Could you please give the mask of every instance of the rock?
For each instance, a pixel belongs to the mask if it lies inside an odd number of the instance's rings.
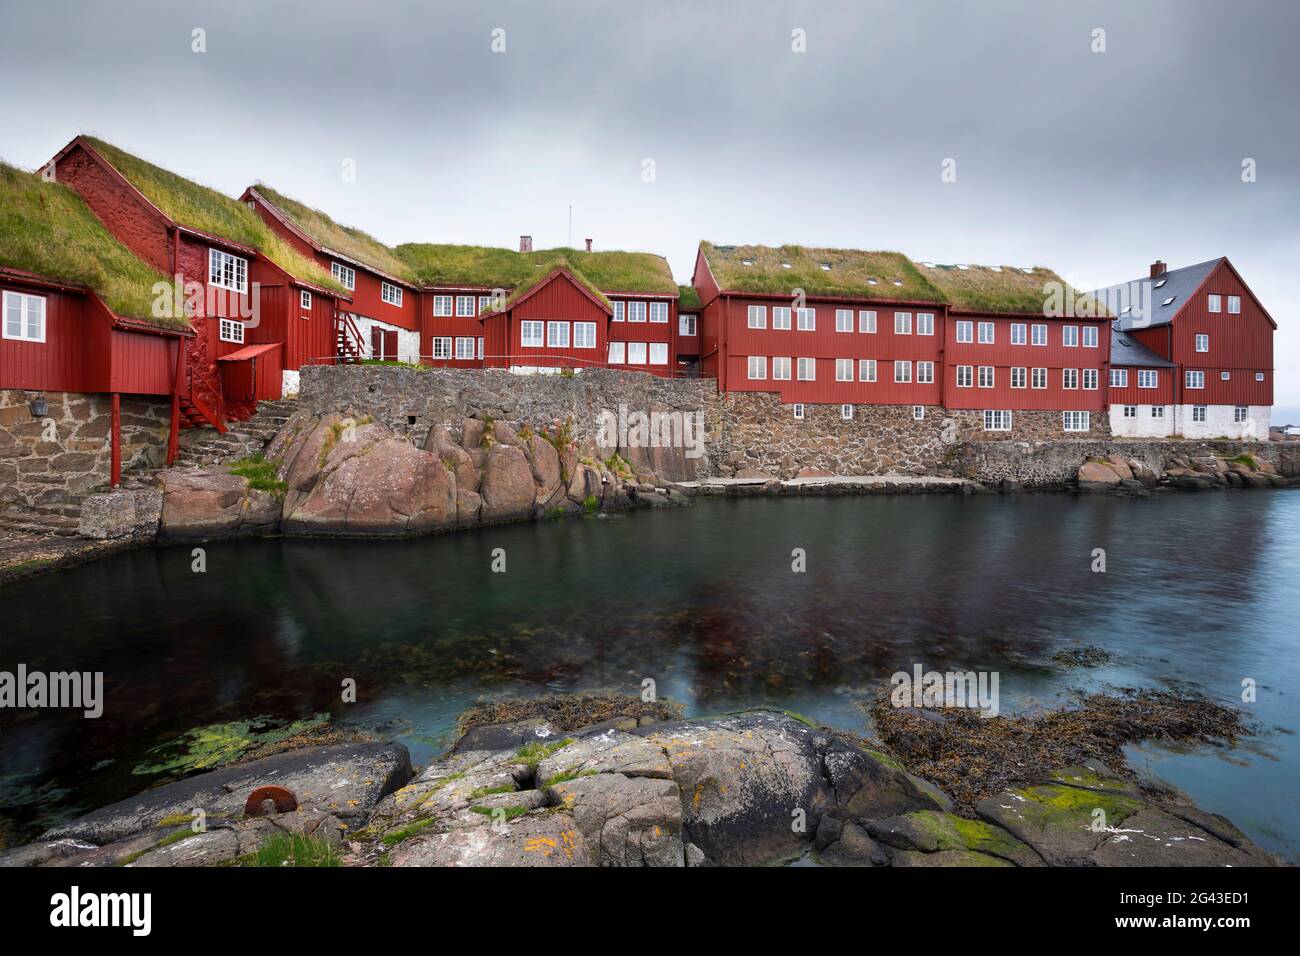
[[[1250,866],[1267,865],[1266,861],[1220,840],[1206,831],[1162,809],[1144,809],[1125,818],[1122,825],[1113,825],[1091,856],[1092,862],[1100,866],[1144,866],[1159,867],[1182,866]]]
[[[483,502],[481,517],[484,523],[508,521],[530,517],[533,513],[536,491],[531,468],[521,448],[510,445],[498,444],[489,449],[480,487]]]
[[[177,842],[161,846],[144,854],[128,865],[135,867],[181,867],[214,866],[234,860],[240,855],[240,840],[233,829],[219,828],[196,834]]]
[[[537,780],[543,784],[556,776],[587,774],[618,773],[633,777],[673,779],[673,769],[662,748],[643,737],[612,729],[572,742],[541,761],[537,768]]]
[[[543,509],[554,505],[564,492],[561,476],[560,458],[556,449],[544,438],[534,435],[527,442],[528,457],[536,487],[535,500],[538,506]]]
[[[834,477],[834,473],[826,469],[808,466],[802,468],[796,473],[795,477],[800,479],[807,478],[829,478]]]
[[[481,446],[485,427],[485,423],[481,419],[467,418],[462,420],[462,429],[461,446],[466,449],[477,448]]]
[[[602,866],[685,866],[682,836],[682,804],[679,788],[673,780],[626,776],[620,773],[596,773],[555,784],[547,789],[558,805],[571,812],[593,860]]]
[[[1129,464],[1133,477],[1147,487],[1153,487],[1159,483],[1159,475],[1152,469],[1135,459],[1130,459]]]
[[[250,534],[273,530],[279,520],[280,504],[270,493],[248,488],[248,479],[223,470],[187,469],[171,469],[160,474],[162,502],[159,536],[168,540],[194,540]]]
[[[844,825],[840,820],[828,814],[824,814],[820,820],[814,838],[814,846],[819,851],[823,850],[840,839]]]
[[[502,724],[473,727],[456,741],[452,752],[511,750],[515,751],[526,744],[536,742],[552,742],[567,736],[543,718],[529,718]]]
[[[893,853],[892,864],[896,867],[1008,867],[1014,865],[1003,859],[976,852],[966,851],[946,850],[933,853],[925,853],[910,851],[900,851]]]
[[[999,486],[1001,493],[1008,494],[1022,493],[1025,490],[1021,482],[1008,478],[1004,478],[1001,482]]]
[[[82,502],[78,530],[80,537],[101,540],[134,537],[148,538],[157,534],[161,520],[163,507],[163,493],[155,489],[137,489],[90,495]]]
[[[1032,849],[1003,830],[984,822],[935,811],[916,811],[908,814],[870,821],[867,825],[868,832],[878,840],[896,849],[926,853],[945,851],[969,851],[997,857],[1019,866],[1042,866],[1042,860]]]
[[[1120,482],[1120,477],[1109,464],[1095,461],[1085,461],[1079,468],[1077,472],[1077,479],[1079,490],[1085,492],[1106,492],[1113,491]]]
[[[492,825],[487,817],[483,817],[483,825],[458,827],[447,831],[417,836],[398,844],[391,852],[391,864],[396,867],[419,866],[501,866],[556,867],[586,866],[595,864],[573,815],[564,809],[541,813],[529,813],[502,826]]]
[[[445,426],[435,425],[430,430],[425,442],[424,448],[432,453],[453,471],[458,493],[463,491],[478,492],[480,475],[471,455],[464,449],[453,442]]]
[[[1003,828],[1034,849],[1050,865],[1088,865],[1093,851],[1107,834],[1107,828],[1117,827],[1127,818],[1142,808],[1142,803],[1133,797],[1060,785],[1043,785],[1009,790],[979,802],[976,809],[980,817]]]
[[[1116,454],[1108,457],[1106,464],[1121,480],[1135,480],[1135,476],[1127,460],[1121,456]]]
[[[842,826],[838,839],[830,844],[820,853],[819,858],[822,862],[837,866],[882,866],[888,864],[889,858],[879,845],[873,840],[864,827],[857,823],[851,822]]]
[[[580,505],[593,498],[599,503],[604,493],[604,487],[601,474],[597,468],[580,462],[571,476],[566,493],[568,499]]]
[[[762,479],[766,481],[770,481],[774,480],[773,476],[762,469],[751,467],[738,468],[734,476],[739,479]]]
[[[695,867],[707,865],[707,859],[704,853],[698,847],[691,843],[685,844],[685,865],[688,867]]]

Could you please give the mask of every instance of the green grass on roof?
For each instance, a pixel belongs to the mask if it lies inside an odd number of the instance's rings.
[[[45,182],[35,175],[0,162],[0,264],[93,289],[111,310],[122,316],[169,328],[189,328],[189,322],[183,317],[154,316],[154,284],[168,284],[167,278],[144,263],[108,232],[76,193],[62,184]]]
[[[1051,291],[1049,284],[1056,284],[1056,295],[1060,295],[1063,290],[1071,290],[1076,300],[1083,296],[1051,270],[1044,267],[1032,267],[1028,272],[1019,267],[1008,266],[956,265],[937,265],[919,267],[931,284],[939,289],[953,308],[976,311],[1042,313]]]
[[[701,300],[697,292],[693,287],[685,285],[678,286],[679,292],[678,307],[679,311],[697,309],[701,308]]]
[[[788,296],[798,288],[811,295],[860,297],[868,294],[876,298],[940,303],[944,298],[907,257],[897,252],[816,248],[793,245],[774,247],[746,245],[731,246],[702,242],[701,248],[720,289]]]
[[[393,250],[362,230],[340,224],[323,212],[308,206],[278,192],[264,183],[253,187],[290,219],[305,233],[322,246],[363,263],[381,272],[411,282],[415,282],[415,274],[408,263],[397,257]]]
[[[147,162],[103,140],[87,136],[85,140],[149,200],[173,220],[185,226],[254,248],[295,278],[337,291],[346,291],[324,268],[300,254],[278,236],[248,207],[231,197]]]

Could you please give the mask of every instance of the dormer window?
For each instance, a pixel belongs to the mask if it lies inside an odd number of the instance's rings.
[[[331,265],[331,272],[334,278],[344,287],[349,290],[355,290],[355,271],[351,268],[344,266],[334,261]]]
[[[247,293],[247,284],[248,264],[247,260],[215,248],[209,248],[209,284],[218,287],[241,293]]]
[[[381,282],[381,298],[383,302],[394,306],[401,307],[403,303],[403,291],[400,287],[386,282]]]

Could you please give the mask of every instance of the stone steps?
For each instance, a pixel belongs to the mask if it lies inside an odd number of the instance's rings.
[[[46,535],[51,534],[67,537],[76,537],[78,533],[79,521],[76,517],[31,511],[0,511],[0,529],[12,531]]]
[[[224,434],[212,428],[189,429],[182,433],[176,465],[180,467],[207,466],[245,458],[263,451],[298,407],[295,399],[283,399],[260,404],[255,414],[247,420],[231,423]]]

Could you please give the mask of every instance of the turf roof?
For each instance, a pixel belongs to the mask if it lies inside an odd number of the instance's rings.
[[[1044,267],[1025,268],[1010,266],[924,264],[919,267],[930,283],[940,290],[952,308],[976,311],[1030,313],[1041,314],[1050,290],[1048,284],[1054,284],[1058,293],[1070,292],[1076,301],[1083,299],[1083,295],[1071,287],[1054,271]]]
[[[695,310],[700,308],[702,303],[698,293],[693,287],[686,285],[678,285],[679,292],[678,307],[679,311],[688,310]]]
[[[187,329],[190,323],[184,316],[160,317],[153,314],[155,283],[169,284],[167,278],[146,264],[109,233],[76,193],[61,184],[42,181],[38,176],[0,162],[0,264],[94,290],[115,314],[164,328]]]
[[[84,136],[85,140],[129,182],[172,220],[190,228],[254,248],[297,279],[340,292],[346,291],[325,269],[297,252],[266,225],[255,212],[233,198],[152,164],[98,138]]]
[[[941,303],[944,297],[907,257],[897,252],[817,248],[792,245],[773,247],[753,245],[718,245],[703,240],[701,248],[720,289],[786,295],[798,288],[811,295],[858,297],[866,295],[876,298]]]

